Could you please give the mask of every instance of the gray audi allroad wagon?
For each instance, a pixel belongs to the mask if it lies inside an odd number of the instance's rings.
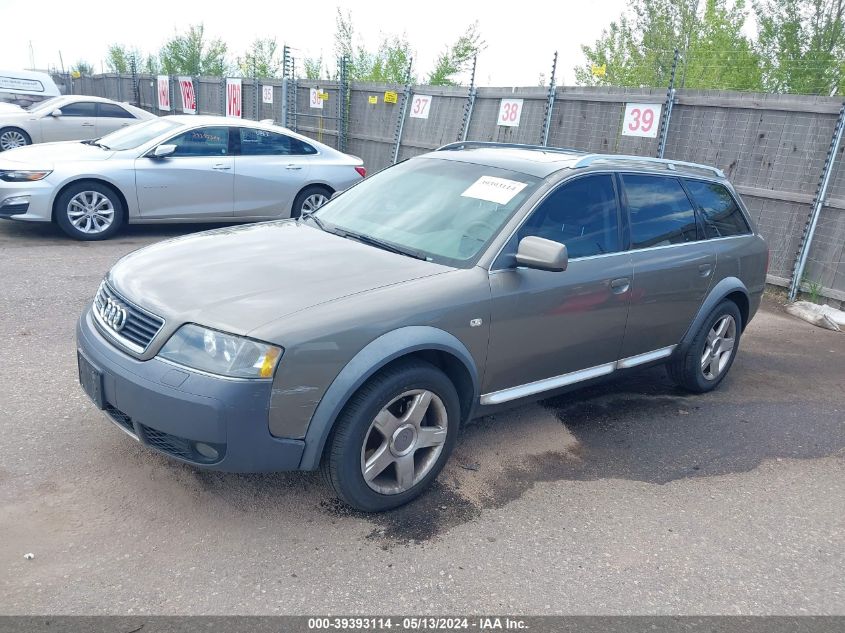
[[[79,375],[84,390],[118,427],[145,445],[190,465],[235,472],[321,469],[337,496],[354,508],[373,512],[397,507],[419,495],[438,474],[455,445],[461,424],[508,403],[540,398],[636,368],[662,363],[677,383],[695,394],[715,389],[731,368],[742,333],[760,305],[768,262],[768,250],[732,186],[717,168],[682,162],[539,147],[466,142],[449,145],[380,172],[300,218],[208,231],[154,244],[123,257],[108,273],[77,327]]]

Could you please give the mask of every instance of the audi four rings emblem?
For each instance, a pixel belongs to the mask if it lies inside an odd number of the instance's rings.
[[[116,331],[120,331],[124,326],[128,316],[126,308],[121,303],[109,298],[99,308],[100,315],[107,324]]]

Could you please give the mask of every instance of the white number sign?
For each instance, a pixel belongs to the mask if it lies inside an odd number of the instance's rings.
[[[323,109],[323,100],[321,97],[321,92],[319,88],[311,88],[309,94],[309,104],[311,108],[319,109]]]
[[[622,135],[656,138],[660,124],[660,117],[662,109],[662,104],[647,104],[627,103],[626,106],[623,124]]]
[[[157,79],[158,107],[159,110],[170,111],[170,97],[169,76],[158,76]]]
[[[273,86],[269,85],[262,86],[262,99],[263,103],[268,104],[273,104]]]
[[[497,121],[498,125],[503,126],[518,127],[520,121],[523,104],[523,99],[501,99],[500,108]]]
[[[240,78],[226,78],[226,116],[236,117],[240,118],[242,115],[242,82]]]
[[[194,88],[193,82],[191,77],[180,77],[178,79],[182,100],[182,105],[183,113],[188,114],[196,114],[196,94]]]
[[[429,113],[432,100],[432,97],[428,95],[415,94],[412,100],[410,112],[410,118],[417,118],[426,119],[429,117]]]

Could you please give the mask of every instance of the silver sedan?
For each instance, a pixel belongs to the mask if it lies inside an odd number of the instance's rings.
[[[113,133],[96,140],[43,144],[13,149],[0,154],[0,218],[40,222],[54,221],[70,236],[84,241],[111,238],[124,223],[255,221],[295,217],[319,207],[335,193],[359,182],[366,174],[361,160],[278,126],[223,117],[183,115],[158,118]]]

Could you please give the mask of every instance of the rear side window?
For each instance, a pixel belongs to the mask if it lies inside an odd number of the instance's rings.
[[[229,127],[207,127],[188,131],[169,140],[164,144],[173,144],[178,147],[172,156],[220,156],[228,154],[229,132]]]
[[[659,176],[631,175],[622,175],[622,179],[630,212],[632,248],[637,249],[696,241],[698,236],[694,209],[678,179]]]
[[[281,134],[259,129],[249,128],[240,128],[240,138],[241,154],[245,156],[270,155],[294,155],[315,154],[317,149],[297,139]]]
[[[98,104],[99,110],[98,116],[110,118],[136,118],[123,108],[114,104],[104,103]]]
[[[686,186],[692,198],[699,208],[705,231],[705,237],[710,238],[726,237],[751,233],[750,229],[742,213],[733,197],[725,187],[717,183],[689,180],[685,180]]]
[[[549,196],[532,215],[519,231],[518,236],[520,240],[527,236],[537,236],[565,244],[570,259],[620,251],[618,227],[618,205],[611,175],[597,175],[577,179],[562,185]]]
[[[63,117],[92,117],[96,116],[96,103],[92,102],[77,102],[62,106],[60,109]]]

